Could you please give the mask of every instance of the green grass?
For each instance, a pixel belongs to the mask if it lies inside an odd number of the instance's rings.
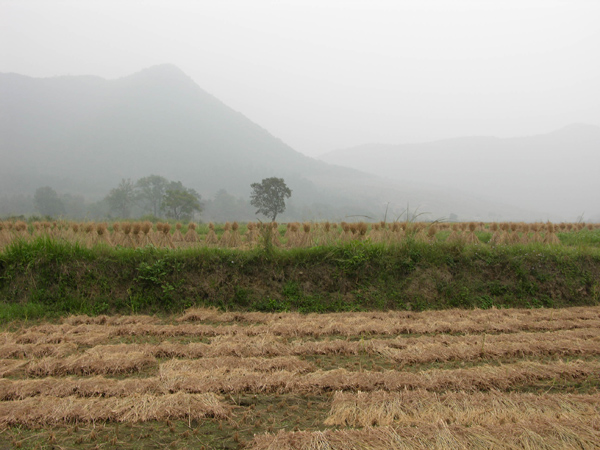
[[[0,321],[23,320],[72,314],[139,313],[176,313],[194,305],[216,306],[222,309],[317,312],[399,309],[487,308],[494,307],[554,307],[598,304],[600,297],[600,248],[586,245],[568,245],[518,244],[501,246],[475,245],[441,242],[430,244],[407,240],[398,246],[356,241],[345,244],[292,249],[244,250],[201,247],[173,250],[150,247],[135,249],[99,245],[90,249],[79,245],[47,238],[39,238],[30,242],[17,241],[6,247],[0,255]]]

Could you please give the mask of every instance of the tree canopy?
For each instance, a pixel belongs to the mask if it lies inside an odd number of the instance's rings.
[[[270,218],[274,221],[279,213],[285,212],[285,199],[291,197],[292,192],[287,186],[282,178],[271,177],[263,179],[261,183],[255,183],[251,184],[252,191],[250,196],[251,200],[251,205],[257,208],[256,214],[261,214]]]
[[[165,192],[162,203],[162,210],[165,214],[167,218],[178,220],[190,220],[195,212],[201,212],[202,208],[200,201],[201,197],[194,189],[186,188],[179,182],[170,183]]]
[[[34,203],[35,207],[42,215],[55,217],[57,216],[64,215],[66,211],[64,204],[54,189],[49,186],[37,188],[34,195]]]

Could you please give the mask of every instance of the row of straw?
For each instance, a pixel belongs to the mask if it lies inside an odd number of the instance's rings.
[[[66,356],[51,356],[29,359],[0,359],[1,376],[13,376],[23,373],[31,377],[39,377],[61,375],[134,374],[157,368],[158,364],[157,358],[180,358],[199,360],[193,364],[210,363],[217,367],[227,362],[229,369],[255,364],[249,358],[271,358],[266,362],[260,362],[271,368],[284,370],[293,367],[297,370],[311,371],[314,367],[294,357],[302,358],[318,356],[341,357],[364,357],[378,360],[383,364],[403,367],[440,362],[461,361],[465,362],[496,361],[501,362],[512,358],[567,357],[595,357],[600,355],[600,328],[542,333],[518,333],[511,335],[422,336],[417,338],[371,339],[356,341],[340,339],[310,341],[298,340],[287,342],[272,336],[243,337],[237,336],[222,336],[214,338],[210,343],[182,343],[164,342],[160,344],[125,344],[101,345]],[[231,356],[230,360],[215,359]],[[198,371],[205,366],[197,366]]]
[[[293,313],[220,313],[211,309],[190,309],[176,320],[180,323],[156,323],[156,319],[149,316],[138,316],[138,319],[106,320],[104,316],[95,317],[77,316],[60,323],[48,323],[0,333],[0,346],[13,346],[2,349],[1,355],[18,354],[41,356],[52,350],[46,350],[45,344],[72,343],[91,346],[122,338],[198,338],[211,338],[219,336],[239,336],[241,340],[254,336],[261,340],[272,337],[291,338],[318,338],[341,336],[383,336],[445,334],[485,334],[555,331],[585,329],[600,329],[600,307],[578,307],[561,309],[461,310],[429,311],[419,312],[401,311],[358,313],[310,314],[304,315]]]
[[[20,379],[0,379],[0,400],[4,402],[38,396],[119,397],[138,395],[159,395],[178,392],[192,393],[253,394],[285,394],[312,395],[340,391],[349,392],[370,391],[404,392],[408,390],[421,390],[439,393],[454,391],[472,392],[494,390],[510,391],[516,387],[539,384],[582,383],[598,376],[600,365],[598,361],[575,360],[566,362],[561,360],[544,362],[522,361],[497,365],[484,365],[454,369],[429,369],[418,372],[394,370],[374,371],[350,371],[346,369],[318,370],[306,372],[304,366],[294,367],[287,362],[284,370],[266,360],[252,359],[247,367],[226,359],[220,362],[216,366],[208,369],[201,361],[170,360],[161,364],[157,376],[129,378],[118,378],[102,376],[80,377],[55,377]]]

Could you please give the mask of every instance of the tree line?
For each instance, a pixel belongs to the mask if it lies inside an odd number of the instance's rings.
[[[134,181],[125,178],[99,202],[86,205],[83,197],[66,194],[59,195],[52,187],[46,186],[36,189],[33,199],[33,206],[36,212],[47,217],[71,217],[106,218],[110,219],[142,217],[160,219],[171,219],[179,221],[188,221],[199,215],[207,207],[210,220],[222,221],[251,219],[255,214],[260,214],[274,221],[278,215],[286,210],[285,200],[291,196],[291,191],[286,185],[283,179],[274,177],[263,179],[261,183],[253,183],[251,187],[250,200],[235,197],[223,189],[219,190],[211,200],[203,202],[201,196],[196,190],[186,187],[179,181],[171,181],[160,175],[150,175]]]

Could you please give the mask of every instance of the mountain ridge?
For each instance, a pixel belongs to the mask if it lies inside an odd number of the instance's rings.
[[[248,198],[251,183],[273,175],[284,178],[294,193],[290,202],[297,210],[310,211],[312,205],[320,205],[318,215],[307,213],[306,219],[338,218],[355,214],[371,215],[375,219],[384,214],[389,202],[393,202],[400,212],[407,204],[422,205],[436,218],[455,213],[462,217],[490,218],[489,211],[500,217],[520,217],[529,221],[536,218],[523,209],[484,201],[464,193],[451,194],[451,190],[434,191],[414,187],[418,184],[405,180],[387,181],[365,172],[364,167],[352,168],[329,164],[304,155],[204,90],[176,66],[166,64],[145,69],[128,76],[110,80],[89,76],[34,78],[16,74],[0,74],[0,153],[5,163],[0,168],[0,192],[7,194],[33,193],[36,187],[50,185],[63,192],[76,192],[91,198],[101,198],[124,178],[135,179],[152,174],[158,174],[193,187],[206,198],[223,189],[234,195]]]
[[[600,206],[594,194],[600,189],[600,183],[595,175],[595,169],[600,163],[600,126],[579,123],[566,126],[548,133],[519,137],[501,138],[490,136],[469,136],[411,144],[367,144],[333,151],[322,155],[320,159],[329,163],[358,168],[370,173],[391,179],[401,179],[465,191],[476,191],[497,202],[506,202],[526,209],[530,208],[549,211],[560,209],[573,220],[584,212],[600,213]],[[409,170],[399,171],[406,166]]]

